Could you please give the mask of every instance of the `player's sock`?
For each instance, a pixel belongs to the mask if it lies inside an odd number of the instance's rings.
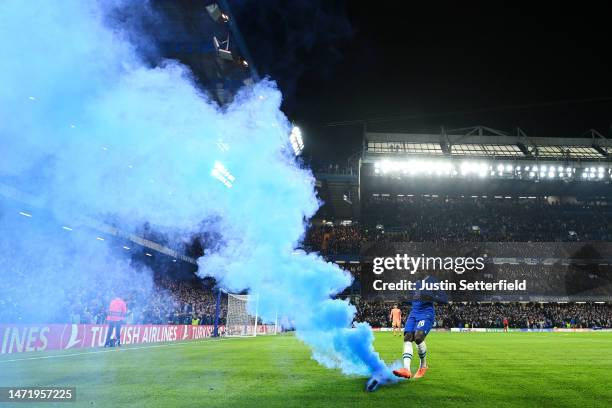
[[[412,342],[404,342],[403,354],[402,359],[403,357],[404,368],[408,369],[410,372],[411,359],[412,361],[413,353],[413,349]]]
[[[417,344],[417,349],[420,360],[420,367],[425,367],[427,366],[426,361],[426,356],[427,350],[426,345],[424,341],[420,342],[422,343]]]

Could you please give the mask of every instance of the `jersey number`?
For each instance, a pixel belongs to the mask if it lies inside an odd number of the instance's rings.
[[[417,325],[418,328],[423,327],[425,324],[425,320],[420,320]]]

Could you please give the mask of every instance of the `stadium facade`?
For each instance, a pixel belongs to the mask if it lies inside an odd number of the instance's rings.
[[[466,293],[450,298],[457,301],[608,301],[612,293],[612,260],[607,242],[578,230],[575,222],[569,224],[565,237],[550,237],[548,225],[528,225],[510,237],[481,235],[477,211],[481,211],[482,224],[486,225],[496,215],[486,208],[518,213],[534,206],[541,212],[568,205],[568,219],[591,220],[585,231],[595,225],[598,230],[607,231],[610,207],[612,172],[612,141],[593,129],[576,138],[556,137],[552,138],[530,137],[524,131],[506,132],[483,126],[450,130],[442,129],[439,133],[388,133],[364,131],[361,154],[343,170],[318,172],[319,192],[327,204],[321,211],[315,224],[322,222],[327,225],[352,225],[364,234],[358,255],[332,251],[327,254],[328,258],[353,271],[357,282],[348,293],[389,300],[398,299],[397,294],[384,295],[372,292],[372,258],[405,253],[439,257],[484,254],[488,255],[486,271],[475,276],[491,282],[511,276],[531,282],[528,293],[482,293],[478,296]],[[454,237],[420,232],[426,222],[435,229],[448,230],[448,216],[436,212],[458,207],[471,210],[461,226],[452,225]],[[412,216],[402,208],[403,203],[411,203],[417,214]],[[456,237],[457,229],[472,229],[469,233]],[[424,211],[434,213],[425,220]],[[498,218],[508,215],[499,213]]]
[[[337,219],[360,219],[361,199],[373,194],[483,194],[512,195],[521,197],[557,195],[567,197],[582,197],[586,198],[609,197],[612,177],[612,141],[593,128],[578,137],[531,137],[519,128],[513,133],[482,126],[448,130],[442,127],[440,133],[384,133],[363,131],[361,156],[349,162],[349,170],[340,175],[323,172],[317,174],[324,200],[332,205],[328,209],[328,216]]]

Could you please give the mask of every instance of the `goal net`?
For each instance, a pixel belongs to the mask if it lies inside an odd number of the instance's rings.
[[[268,334],[276,334],[277,330],[277,322],[262,322],[258,314],[258,295],[241,295],[228,293],[228,300],[227,313],[225,327],[225,336],[232,337],[244,337]]]

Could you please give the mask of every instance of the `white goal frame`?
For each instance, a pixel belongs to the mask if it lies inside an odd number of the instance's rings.
[[[260,323],[259,306],[259,295],[245,295],[235,294],[227,292],[227,311],[224,334],[225,337],[255,337],[258,335],[273,335],[277,334],[278,328],[278,320],[275,316],[275,320],[272,324]],[[259,329],[261,325],[274,327],[269,329],[266,328],[265,333],[259,333]],[[249,303],[254,302],[254,313],[249,312]]]

